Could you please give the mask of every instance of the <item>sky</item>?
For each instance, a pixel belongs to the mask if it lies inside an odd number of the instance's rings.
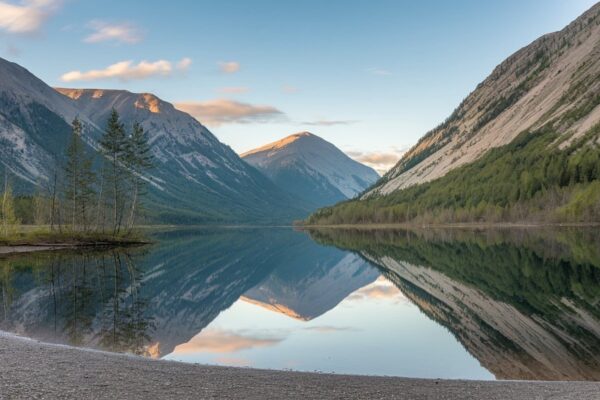
[[[263,0],[165,1],[85,0],[0,0],[0,56],[22,65],[50,85],[60,87],[125,89],[134,92],[150,92],[193,115],[238,154],[303,130],[325,138],[356,159],[383,171],[392,166],[402,154],[430,129],[439,124],[503,59],[543,34],[559,30],[594,4],[592,0],[503,0],[491,1],[313,0],[295,1]]]

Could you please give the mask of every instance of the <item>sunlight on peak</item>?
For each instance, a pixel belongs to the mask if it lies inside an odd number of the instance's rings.
[[[83,89],[79,89],[59,88],[55,88],[55,90],[64,95],[74,100],[78,99],[84,94],[85,90]]]
[[[298,140],[303,137],[315,137],[317,136],[307,131],[303,131],[288,136],[284,138],[279,140],[241,154],[240,155],[242,158],[250,155],[262,152],[280,149],[285,147]]]
[[[140,95],[138,99],[135,101],[134,106],[139,109],[146,109],[153,113],[160,113],[160,108],[159,106],[160,102],[157,97],[149,93],[145,93]]]

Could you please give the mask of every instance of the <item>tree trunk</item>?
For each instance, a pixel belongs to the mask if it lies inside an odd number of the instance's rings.
[[[129,218],[128,224],[128,229],[129,233],[132,231],[135,218],[135,213],[137,205],[138,191],[138,186],[137,181],[135,184],[134,191]]]
[[[104,218],[102,218],[102,222],[100,225],[100,218],[101,212],[103,216],[104,214],[102,204],[103,187],[104,179],[104,172],[102,171],[100,184],[100,188],[98,196],[97,210],[96,229],[96,230],[100,229],[104,230]]]

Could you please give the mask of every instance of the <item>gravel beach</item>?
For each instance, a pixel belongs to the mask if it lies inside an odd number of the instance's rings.
[[[323,374],[207,366],[145,359],[132,356],[85,350],[44,343],[0,333],[0,399],[259,399],[505,399],[600,399],[600,383],[592,382],[463,381],[455,380],[430,380],[384,377]]]

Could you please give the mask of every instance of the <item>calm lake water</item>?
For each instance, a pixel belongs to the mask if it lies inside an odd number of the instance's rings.
[[[383,231],[327,230],[307,233],[286,229],[181,229],[153,234],[158,243],[142,248],[92,252],[50,252],[0,258],[0,329],[45,341],[188,362],[294,370],[436,378],[576,380],[600,380],[600,237],[596,230],[507,230],[491,231],[455,230]]]

